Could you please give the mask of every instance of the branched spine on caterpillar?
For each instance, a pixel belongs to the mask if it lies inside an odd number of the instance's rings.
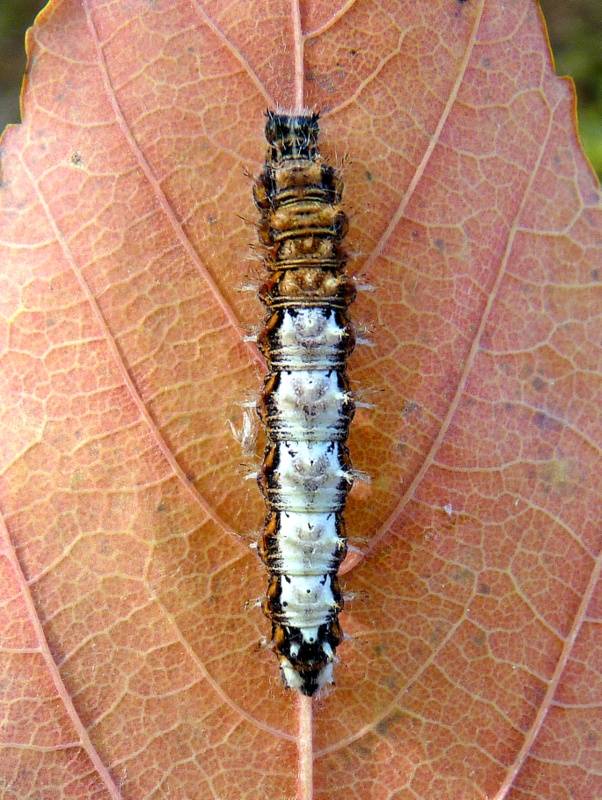
[[[356,296],[353,281],[344,273],[346,258],[341,243],[347,229],[347,218],[341,207],[342,181],[334,168],[322,161],[318,148],[318,113],[291,115],[268,111],[265,130],[268,147],[264,169],[254,183],[254,198],[261,215],[258,234],[270,275],[258,293],[268,312],[257,342],[267,361],[267,373],[258,410],[266,431],[267,443],[258,481],[267,505],[266,523],[257,548],[269,572],[269,586],[262,608],[272,623],[272,639],[285,684],[310,696],[333,680],[333,660],[342,636],[337,616],[344,605],[336,573],[348,547],[342,513],[353,478],[346,442],[355,407],[346,372],[346,363],[356,340],[346,309]]]

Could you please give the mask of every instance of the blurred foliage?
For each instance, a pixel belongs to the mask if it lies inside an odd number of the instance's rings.
[[[19,122],[19,92],[25,65],[24,36],[26,28],[30,26],[36,14],[46,3],[42,0],[0,0],[0,133],[7,123]]]
[[[556,72],[560,75],[571,75],[577,87],[579,128],[584,148],[598,175],[602,177],[602,0],[541,0],[541,5],[548,25],[548,29],[556,64]]]
[[[540,0],[548,26],[556,63],[557,74],[572,76],[577,86],[579,126],[584,147],[596,171],[602,176],[602,0]],[[0,0],[0,122],[0,131],[7,123],[19,121],[18,99],[20,83],[25,64],[23,38],[26,28],[31,25],[36,13],[46,4],[41,0]],[[519,4],[526,0],[510,0]]]

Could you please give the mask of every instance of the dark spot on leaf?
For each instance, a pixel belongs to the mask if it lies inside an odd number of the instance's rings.
[[[547,385],[545,381],[541,378],[537,376],[533,379],[532,384],[533,388],[537,391],[542,391],[546,386]]]
[[[478,594],[485,595],[485,596],[490,594],[491,592],[491,588],[488,584],[484,583],[479,583],[478,588]]]
[[[480,340],[479,345],[480,350],[486,351],[491,349],[491,335],[489,331],[485,331],[482,335]]]
[[[364,744],[360,744],[356,741],[351,744],[351,749],[364,760],[368,761],[371,759],[373,754],[371,749]]]
[[[384,684],[390,691],[394,693],[398,693],[400,689],[399,680],[394,674],[386,676],[384,680]]]
[[[456,583],[463,584],[472,582],[473,574],[471,570],[467,568],[459,568],[451,575],[451,579]]]
[[[76,166],[80,166],[82,163],[82,157],[80,153],[76,151],[72,153],[71,158],[70,160],[72,164]]]
[[[355,57],[357,55],[358,51],[357,49],[351,49],[350,52],[353,57]]]
[[[206,218],[206,221],[210,224],[214,224],[217,220],[217,216],[213,214],[208,214]]]
[[[534,420],[537,427],[545,431],[558,431],[562,429],[562,425],[557,421],[548,416],[542,412],[538,412],[535,416]]]
[[[436,623],[431,633],[428,638],[430,644],[435,648],[439,645],[443,638],[446,632],[446,628],[440,623]]]
[[[402,416],[406,419],[412,415],[420,413],[420,408],[419,404],[414,401],[409,400],[404,402],[402,409]]]
[[[395,710],[390,714],[385,717],[376,724],[376,732],[383,736],[387,736],[389,733],[389,729],[400,721],[403,716],[399,710]]]
[[[318,72],[312,71],[306,72],[305,77],[308,82],[316,83],[319,88],[323,91],[330,94],[335,92],[340,82],[341,82],[346,78],[345,71],[339,68],[330,72]]]
[[[371,172],[368,170],[366,170],[365,173],[367,180],[371,182],[373,180],[373,176]]]
[[[445,248],[445,243],[443,239],[439,238],[438,238],[434,240],[435,247],[441,252],[443,252]]]
[[[162,513],[167,512],[168,508],[167,504],[162,501],[157,505],[157,512]]]
[[[591,272],[591,276],[592,280],[597,281],[599,281],[600,277],[600,273],[598,269],[593,269]]]

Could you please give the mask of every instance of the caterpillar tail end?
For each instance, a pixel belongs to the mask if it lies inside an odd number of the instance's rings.
[[[286,687],[300,692],[305,695],[310,697],[325,686],[329,685],[334,683],[333,665],[332,661],[318,667],[300,670],[297,670],[293,665],[285,656],[280,656],[280,668],[283,681]]]

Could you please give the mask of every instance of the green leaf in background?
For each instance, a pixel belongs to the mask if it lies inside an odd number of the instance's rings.
[[[579,129],[584,148],[598,175],[602,175],[602,48],[600,44],[602,36],[602,4],[597,0],[544,0],[542,6],[547,22],[558,74],[571,76],[574,80],[577,88]]]

